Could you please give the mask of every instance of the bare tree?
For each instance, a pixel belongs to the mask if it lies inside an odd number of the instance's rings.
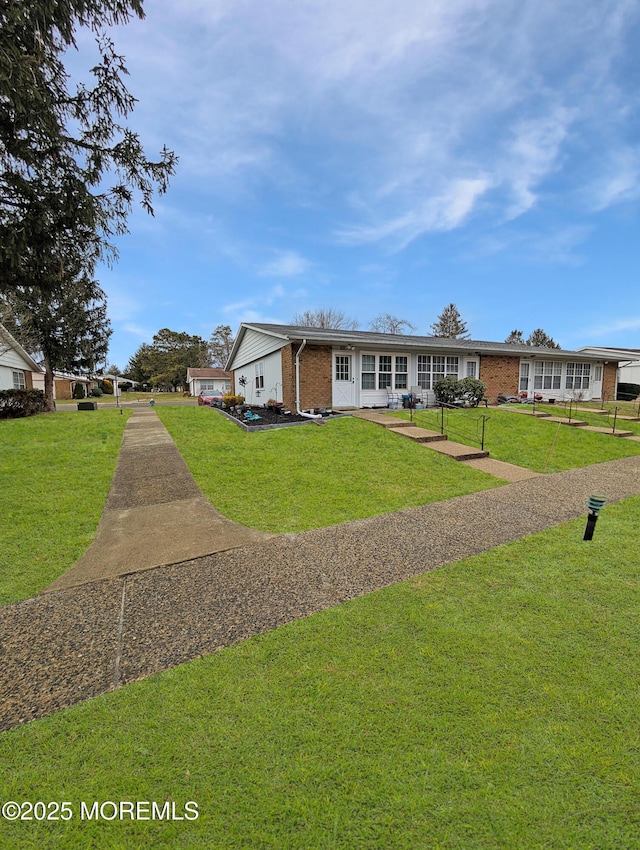
[[[345,314],[333,308],[318,308],[314,310],[306,310],[302,313],[296,314],[292,320],[292,324],[302,327],[310,327],[339,330],[356,330],[359,326],[358,321],[345,316]]]
[[[234,339],[231,327],[227,325],[218,325],[212,334],[209,341],[209,348],[211,359],[211,365],[215,367],[225,368],[234,344]]]
[[[402,334],[416,330],[416,327],[407,320],[399,318],[388,313],[380,314],[371,321],[369,325],[371,330],[379,333]]]

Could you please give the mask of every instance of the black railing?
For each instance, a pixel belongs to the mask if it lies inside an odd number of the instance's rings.
[[[474,417],[467,414],[465,420],[474,423],[474,429],[461,428],[461,417],[454,417],[455,427],[450,424],[450,412],[459,413],[464,409],[458,406],[441,403],[437,409],[426,409],[416,410],[411,406],[410,411],[410,418],[412,422],[419,423],[422,427],[426,427],[448,437],[454,436],[465,442],[471,442],[479,445],[484,452],[486,432],[486,424],[490,417],[484,413]]]

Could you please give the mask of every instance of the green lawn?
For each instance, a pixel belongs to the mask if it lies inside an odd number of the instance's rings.
[[[612,436],[593,433],[577,428],[539,420],[532,416],[507,410],[478,408],[473,410],[451,410],[446,415],[451,440],[474,446],[472,438],[476,436],[477,421],[482,414],[487,417],[485,436],[485,449],[489,451],[490,457],[540,472],[555,472],[612,460],[627,456],[640,454],[640,443]],[[414,411],[414,423],[430,429],[437,429],[440,421],[440,411],[433,409],[425,411]],[[608,425],[604,416],[580,414],[579,420],[604,427]],[[640,423],[619,423],[620,427],[640,434]],[[410,411],[401,411],[394,415],[404,419],[410,419]],[[560,415],[564,412],[559,409],[556,414]]]
[[[178,408],[158,408],[158,414],[172,436],[202,491],[225,516],[245,525],[267,531],[296,532],[408,508],[496,486],[503,482],[442,456],[376,426],[351,417],[335,419],[322,426],[313,424],[248,434],[216,411],[204,407]]]
[[[39,592],[76,562],[92,541],[107,497],[129,411],[100,410],[84,412],[63,412],[0,422],[0,517],[0,604],[28,598]]]
[[[68,822],[0,823],[0,848],[181,848],[305,850],[309,848],[527,850],[532,848],[620,850],[640,847],[640,751],[638,731],[640,664],[640,563],[637,556],[640,498],[604,508],[592,543],[581,542],[584,520],[577,520],[342,605],[0,736],[1,799],[70,801],[75,816]],[[186,801],[197,802],[198,821],[90,822],[80,820],[80,802],[174,800],[179,815]]]

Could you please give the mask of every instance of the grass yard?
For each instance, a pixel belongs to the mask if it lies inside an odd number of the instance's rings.
[[[499,409],[479,409],[470,410],[451,410],[445,415],[450,429],[450,439],[464,444],[475,445],[468,437],[475,436],[477,418],[483,414],[488,416],[485,435],[485,449],[489,451],[492,458],[541,472],[555,472],[590,465],[640,453],[640,443],[612,436],[593,433],[577,428],[539,420],[530,415]],[[436,410],[414,411],[414,423],[436,431],[440,421],[440,412]],[[579,420],[604,427],[608,427],[604,416],[580,414]],[[640,434],[640,423],[626,423],[618,423],[619,427]],[[410,419],[410,411],[400,411],[396,414],[399,418]],[[556,414],[563,415],[559,409]]]
[[[410,441],[388,433],[382,428],[354,418],[335,419],[322,426],[311,424],[255,433],[246,433],[217,412],[206,408],[166,408],[157,409],[158,414],[176,443],[201,490],[224,515],[241,524],[266,531],[292,533],[412,507],[501,485],[496,479],[436,454]]]
[[[1,799],[70,801],[74,817],[69,821],[0,822],[0,847],[139,850],[143,848],[232,848],[430,850],[528,850],[532,848],[624,850],[640,847],[640,749],[638,735],[638,683],[640,679],[640,563],[637,556],[640,498],[604,508],[592,543],[581,542],[584,520],[578,520],[363,597],[12,731],[0,734]],[[82,821],[80,802],[173,800],[180,815],[187,800],[198,804],[196,821]]]
[[[116,410],[85,412],[66,412],[0,421],[0,478],[2,485],[0,496],[0,605],[34,596],[75,563],[93,540],[108,492],[129,411],[119,414]]]

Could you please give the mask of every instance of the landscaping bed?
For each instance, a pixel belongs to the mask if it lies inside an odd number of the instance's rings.
[[[323,420],[335,416],[331,411],[321,419],[314,419],[292,412],[284,412],[260,406],[248,406],[244,405],[242,407],[228,409],[214,408],[244,429],[250,431],[256,431],[312,423],[322,423]]]

